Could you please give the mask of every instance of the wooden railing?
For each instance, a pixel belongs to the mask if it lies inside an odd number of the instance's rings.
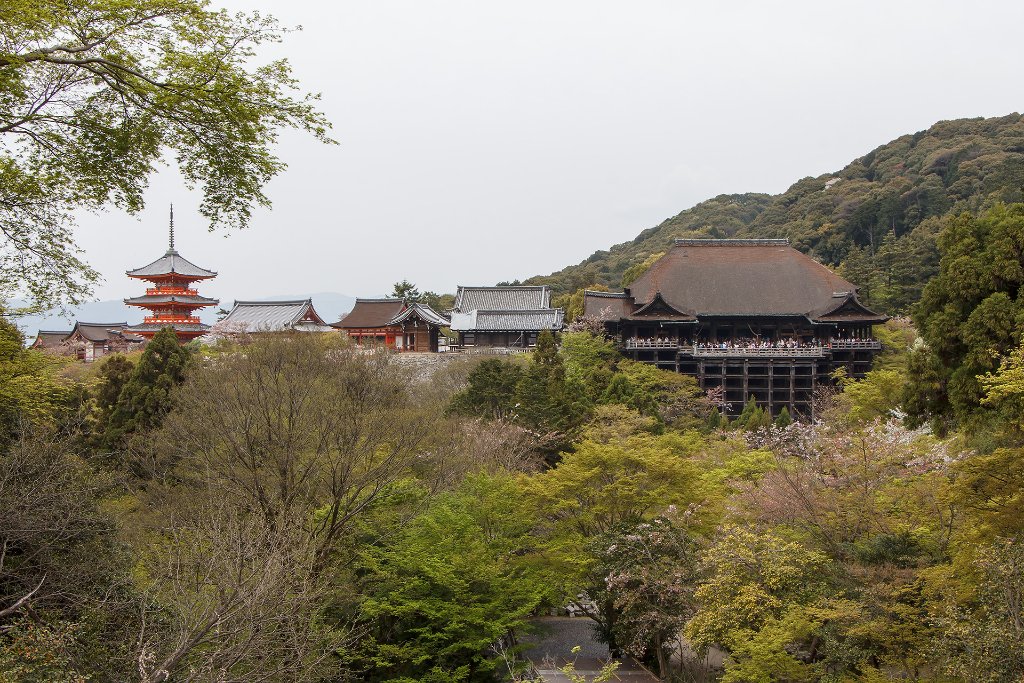
[[[194,296],[198,295],[198,290],[178,287],[155,287],[155,288],[146,288],[146,295],[187,295]]]
[[[626,341],[626,349],[676,349],[680,348],[680,343],[676,340],[640,339],[630,339]]]
[[[867,340],[851,339],[849,340],[834,340],[829,342],[828,346],[833,349],[840,350],[881,350],[881,343],[876,340]]]
[[[687,348],[685,352],[689,352],[696,357],[798,357],[821,358],[825,356],[826,348],[810,346],[808,347],[786,348],[763,348],[757,347],[743,348],[739,347],[733,348]]]

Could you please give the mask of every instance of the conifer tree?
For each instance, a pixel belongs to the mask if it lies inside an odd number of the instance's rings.
[[[184,381],[191,354],[189,350],[180,345],[172,327],[165,327],[157,333],[149,343],[120,394],[110,417],[104,440],[106,445],[111,446],[120,442],[130,433],[158,427],[172,406],[171,391]]]
[[[121,393],[131,378],[135,367],[134,363],[122,354],[113,354],[104,361],[99,371],[98,376],[100,381],[95,390],[95,422],[92,432],[96,441],[101,444],[105,442],[107,432],[110,427],[110,419],[117,406]]]
[[[774,421],[775,426],[782,428],[789,426],[793,421],[787,407],[784,406]]]

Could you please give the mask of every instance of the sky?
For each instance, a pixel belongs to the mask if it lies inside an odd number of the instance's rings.
[[[424,290],[452,293],[459,284],[480,285],[550,273],[624,240],[707,198],[726,193],[783,191],[800,178],[838,170],[881,144],[944,119],[1003,115],[1024,110],[1019,69],[1024,60],[1024,2],[674,2],[367,0],[212,0],[212,5],[273,15],[287,26],[303,26],[260,58],[288,57],[303,88],[318,93],[339,145],[326,146],[299,132],[283,132],[275,151],[289,166],[266,187],[273,209],[257,211],[247,231],[211,233],[197,211],[199,195],[186,189],[173,167],[153,176],[144,212],[134,217],[117,211],[82,216],[75,236],[87,259],[105,278],[95,291],[98,299],[121,299],[140,288],[123,273],[157,258],[165,251],[168,205],[174,203],[178,251],[193,262],[220,273],[202,291],[223,301],[328,291],[367,297],[387,294],[396,280],[408,279]]]

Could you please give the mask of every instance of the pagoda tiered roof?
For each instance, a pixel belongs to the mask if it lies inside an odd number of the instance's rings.
[[[215,305],[220,302],[216,299],[191,294],[179,294],[163,293],[161,294],[152,294],[124,299],[124,304],[145,307],[152,305],[164,305],[176,304],[184,306],[204,307]]]
[[[146,316],[142,324],[131,326],[127,331],[151,338],[162,328],[171,326],[182,340],[190,340],[205,333],[210,327],[193,314],[198,309],[219,304],[219,300],[202,296],[189,286],[190,282],[216,277],[216,272],[199,267],[181,256],[174,247],[173,206],[171,210],[168,249],[162,257],[143,267],[125,272],[130,277],[154,282],[156,286],[147,289],[144,295],[124,299],[124,304],[149,309],[152,315]]]
[[[142,279],[175,275],[185,279],[206,279],[216,277],[217,273],[197,266],[180,255],[172,246],[162,257],[147,265],[134,270],[126,271],[126,274],[130,277]]]

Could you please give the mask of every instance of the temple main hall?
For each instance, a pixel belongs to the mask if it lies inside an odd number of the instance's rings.
[[[633,359],[696,377],[702,389],[719,395],[728,412],[736,415],[751,398],[775,415],[785,407],[791,414],[812,417],[816,389],[832,383],[833,374],[842,367],[850,377],[864,377],[882,346],[872,336],[872,326],[888,320],[859,302],[855,286],[820,263],[790,246],[786,239],[678,239],[661,259],[621,293],[586,291],[583,314],[603,321],[608,332],[618,340],[624,353]]]

